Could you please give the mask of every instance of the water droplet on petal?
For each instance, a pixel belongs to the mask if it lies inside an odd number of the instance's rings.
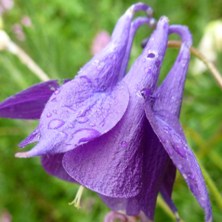
[[[53,93],[56,95],[58,95],[60,93],[60,89],[58,89]]]
[[[47,113],[46,117],[49,118],[53,115],[51,113]]]
[[[155,56],[155,53],[151,52],[147,55],[147,58],[152,58],[150,59],[155,58],[156,54]]]
[[[84,116],[81,116],[77,117],[76,121],[81,124],[84,123],[88,122],[89,118],[88,120],[88,117]]]
[[[58,119],[54,119],[50,121],[48,125],[48,129],[57,129],[64,125],[66,123],[62,120]]]
[[[86,128],[82,129],[81,129],[77,131],[73,134],[73,137],[75,137],[75,136],[81,139],[78,140],[78,143],[86,142],[91,140],[101,135],[102,134],[98,131],[94,129]]]
[[[55,91],[56,89],[54,86],[50,85],[49,87],[51,91]]]
[[[53,113],[56,114],[57,114],[57,110],[53,110]]]
[[[121,143],[121,147],[126,148],[128,144],[126,141],[121,141],[120,145]]]

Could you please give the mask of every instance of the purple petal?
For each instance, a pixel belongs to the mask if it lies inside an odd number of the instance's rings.
[[[53,153],[61,153],[73,149],[79,145],[83,144],[107,132],[115,126],[120,120],[124,114],[128,106],[129,96],[128,89],[124,83],[119,84],[110,92],[100,92],[92,94],[90,91],[90,81],[85,78],[78,78],[62,86],[59,90],[55,92],[55,95],[51,97],[44,110],[41,119],[39,127],[40,129],[40,139],[38,144],[30,151],[23,153],[18,153],[17,157],[28,157],[32,156]],[[69,97],[64,99],[68,94]]]
[[[170,114],[170,116],[175,116],[179,117],[180,111],[183,95],[183,91],[187,72],[189,64],[190,58],[190,47],[192,43],[192,38],[190,33],[187,27],[178,25],[173,25],[169,28],[170,33],[176,33],[180,35],[182,39],[182,45],[180,51],[176,60],[173,66],[161,85],[154,94],[155,102],[153,108],[154,111],[162,115]]]
[[[180,35],[183,43],[176,61],[163,83],[155,92],[151,102],[150,98],[146,98],[146,104],[145,109],[147,118],[152,126],[154,131],[163,145],[163,146],[170,157],[174,164],[180,171],[194,195],[202,207],[204,208],[205,212],[206,221],[212,221],[211,207],[205,183],[199,166],[193,153],[188,146],[183,132],[179,122],[179,116],[183,93],[184,84],[190,57],[190,47],[192,43],[192,39],[188,29],[183,26],[176,25],[170,27],[170,33],[176,33]],[[164,194],[170,194],[169,191]]]
[[[142,53],[132,66],[129,72],[123,80],[127,82],[129,89],[134,91],[134,96],[141,95],[141,91],[145,88],[148,88],[151,92],[155,89],[160,71],[160,68],[164,58],[167,46],[168,38],[168,29],[169,27],[168,22],[168,18],[164,17],[161,17],[157,24],[156,28],[152,34],[147,44]]]
[[[150,127],[146,128],[148,122],[144,122],[145,127],[139,126],[132,128],[134,124],[130,125],[131,119],[138,123],[134,116],[130,119],[128,114],[125,116],[113,130],[95,140],[65,154],[63,161],[63,165],[68,174],[81,184],[99,193],[106,204],[113,210],[125,210],[128,215],[138,215],[141,210],[151,219],[153,218],[157,195],[162,184],[164,173],[166,171],[169,161],[168,155],[163,148],[158,139]],[[133,129],[130,131],[125,129]]]
[[[51,97],[44,110],[40,120],[39,131],[40,129],[40,142],[31,151],[23,153],[16,154],[17,157],[28,157],[38,155],[61,153],[74,149],[77,146],[92,140],[107,132],[117,124],[124,114],[128,105],[129,96],[127,87],[123,83],[117,84],[122,75],[121,73],[124,69],[122,63],[126,54],[132,19],[135,12],[139,10],[146,10],[151,7],[140,3],[130,7],[118,21],[113,32],[111,41],[105,49],[90,60],[79,72],[75,79],[59,88]]]
[[[124,76],[126,73],[126,71],[128,64],[130,56],[130,54],[134,38],[136,33],[140,26],[146,24],[151,27],[153,27],[155,23],[155,19],[151,18],[150,18],[139,17],[135,19],[131,25],[129,38],[127,47],[126,52],[126,54],[122,63],[122,69],[120,73]]]
[[[84,186],[101,194],[108,196],[121,198],[122,197],[131,197],[138,194],[142,185],[141,177],[142,173],[142,150],[139,146],[141,138],[141,131],[134,135],[135,137],[131,135],[123,136],[129,133],[122,127],[123,121],[121,120],[117,126],[107,133],[93,141],[92,141],[66,153],[63,160],[63,165],[68,174],[78,182]]]
[[[63,154],[58,154],[54,155],[46,155],[42,156],[41,161],[43,166],[47,173],[49,173],[49,174],[59,178],[60,179],[71,182],[75,182],[75,180],[69,176],[65,170],[64,169],[62,165]]]
[[[211,208],[209,199],[205,183],[199,166],[193,153],[182,136],[177,133],[170,125],[153,113],[148,102],[147,101],[146,108],[146,114],[149,121],[160,141],[176,167],[180,171],[188,185],[191,190],[201,206],[205,211],[206,217],[206,221],[211,221],[212,219]]]
[[[25,90],[10,97],[4,101],[0,103],[0,117],[5,118],[29,119],[39,119],[44,107],[52,93],[60,86],[57,80],[51,80],[49,81],[37,84]]]
[[[173,161],[169,160],[169,163],[165,174],[164,177],[160,191],[165,201],[173,212],[174,212],[175,216],[177,213],[177,209],[174,204],[171,198],[172,193],[173,189],[173,187],[176,175],[176,168],[172,162]]]
[[[167,168],[168,168],[169,160],[168,156],[160,143],[158,139],[150,127],[146,132],[147,137],[146,138],[146,145],[144,146],[143,153],[144,156],[143,159],[142,188],[140,192],[137,196],[130,198],[117,198],[109,197],[102,195],[100,196],[106,204],[113,210],[122,210],[126,211],[127,215],[137,215],[141,210],[145,213],[149,219],[153,219],[155,207],[156,207],[156,199],[160,189],[162,185],[163,178]]]
[[[162,187],[165,192],[170,196],[172,195],[173,187],[176,175],[176,168],[172,161],[170,160],[172,159],[169,159],[168,168],[167,166],[166,175],[165,173]]]
[[[34,143],[39,141],[40,137],[39,127],[37,127],[26,139],[21,142],[20,142],[19,146],[22,148],[23,148],[29,144]]]

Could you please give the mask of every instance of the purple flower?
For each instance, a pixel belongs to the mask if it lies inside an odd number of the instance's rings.
[[[182,99],[184,84],[190,57],[191,36],[187,28],[177,25],[169,26],[166,16],[160,19],[142,53],[135,62],[127,75],[125,75],[131,47],[135,32],[140,25],[152,20],[140,18],[131,23],[135,11],[142,10],[150,12],[150,8],[140,2],[130,7],[117,23],[110,42],[105,49],[84,66],[75,78],[59,87],[57,82],[53,81],[37,85],[7,100],[0,104],[0,116],[7,117],[16,117],[27,118],[29,107],[37,101],[37,105],[33,110],[33,118],[40,118],[39,125],[35,131],[19,145],[23,147],[30,143],[37,142],[36,146],[30,151],[16,154],[17,157],[41,156],[43,166],[47,172],[62,179],[78,183],[98,193],[107,205],[113,210],[124,210],[127,215],[138,215],[142,210],[149,219],[153,219],[157,196],[160,191],[169,206],[177,214],[176,209],[171,199],[171,195],[175,176],[176,168],[180,171],[197,200],[205,212],[206,222],[212,221],[211,208],[209,199],[201,171],[193,153],[189,148],[179,122],[179,116]],[[167,46],[168,37],[172,32],[181,36],[183,42],[178,56],[172,68],[162,84],[158,87],[157,82]],[[54,84],[57,89],[50,97],[35,93],[41,85],[46,94],[50,91],[50,84]],[[23,107],[21,114],[19,105]]]

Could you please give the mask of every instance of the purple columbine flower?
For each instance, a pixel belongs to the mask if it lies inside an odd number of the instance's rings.
[[[176,168],[181,172],[191,190],[204,210],[207,222],[212,221],[210,204],[206,188],[200,169],[192,152],[188,147],[183,133],[179,123],[179,115],[185,78],[190,56],[189,50],[192,40],[188,30],[182,26],[169,26],[166,16],[160,19],[143,52],[135,62],[127,75],[125,76],[133,36],[138,26],[149,20],[139,19],[131,23],[134,12],[138,10],[150,10],[149,6],[139,3],[131,6],[120,19],[114,30],[111,41],[105,49],[82,68],[77,76],[72,80],[59,87],[55,81],[37,85],[15,96],[0,104],[0,115],[6,117],[19,117],[19,106],[22,105],[21,117],[26,119],[29,104],[39,103],[33,112],[37,118],[41,115],[39,126],[21,145],[23,147],[30,143],[38,142],[36,146],[30,151],[16,154],[20,157],[41,156],[43,165],[47,172],[62,179],[79,183],[88,188],[98,193],[107,205],[114,210],[123,210],[129,215],[138,215],[142,210],[149,219],[153,219],[157,196],[160,191],[164,198],[173,211],[177,212],[171,198]],[[171,32],[181,35],[183,43],[177,60],[161,86],[157,87],[157,82],[161,66],[167,46],[168,36]],[[57,89],[46,103],[47,96],[42,100],[40,95],[35,98],[30,96],[41,85],[47,93],[50,88],[50,84],[54,84]],[[11,116],[7,116],[8,110]]]

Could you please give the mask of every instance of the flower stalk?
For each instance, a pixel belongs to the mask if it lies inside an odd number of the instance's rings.
[[[0,31],[0,50],[6,50],[18,57],[21,62],[27,67],[42,81],[47,81],[50,79],[46,73],[37,65],[29,55],[14,42],[12,41],[5,31],[1,30]]]

